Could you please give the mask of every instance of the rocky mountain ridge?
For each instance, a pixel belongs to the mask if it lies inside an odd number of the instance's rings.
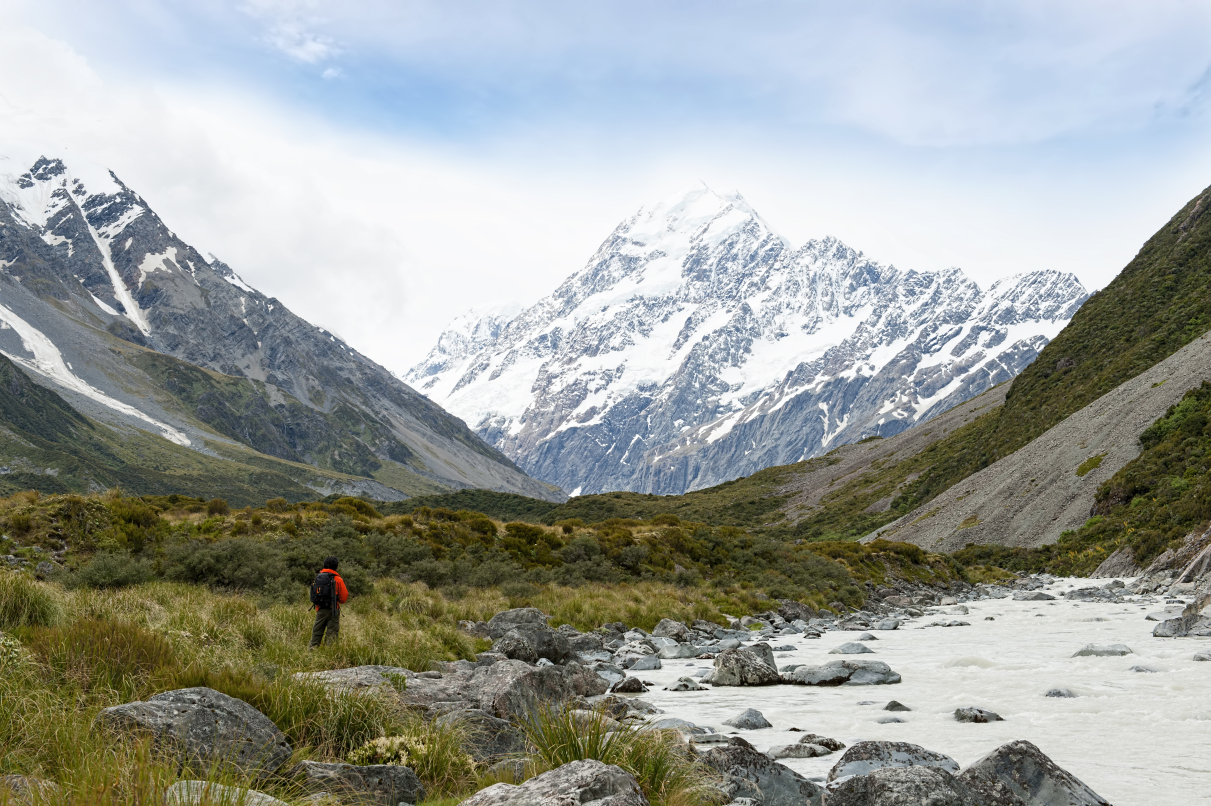
[[[985,292],[959,270],[916,272],[878,263],[831,237],[793,249],[737,194],[718,194],[702,186],[645,209],[618,226],[587,264],[548,296],[508,321],[463,319],[443,335],[429,356],[405,375],[405,380],[452,412],[531,474],[579,494],[622,489],[671,495],[710,486],[772,466],[801,461],[866,436],[892,436],[1017,375],[1066,323],[1088,295],[1074,275],[1036,271],[999,281]]]
[[[135,427],[164,437],[178,445],[211,454],[235,443],[279,460],[373,481],[367,489],[380,498],[469,487],[507,490],[546,499],[560,493],[532,479],[454,418],[334,335],[299,318],[278,301],[251,288],[228,266],[185,243],[162,222],[145,200],[110,173],[85,167],[76,173],[60,160],[41,156],[27,170],[11,160],[0,161],[0,352],[90,417],[124,428]]]

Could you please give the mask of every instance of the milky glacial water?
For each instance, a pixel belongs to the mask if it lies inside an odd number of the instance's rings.
[[[950,755],[964,767],[1004,743],[1026,738],[1116,806],[1182,806],[1211,802],[1211,662],[1193,662],[1194,653],[1211,648],[1211,638],[1160,639],[1150,636],[1155,624],[1144,616],[1163,610],[1163,603],[1099,604],[1065,602],[1020,602],[1004,599],[968,603],[969,615],[925,616],[892,631],[871,631],[879,640],[866,643],[876,653],[856,656],[829,655],[828,651],[859,633],[835,630],[818,639],[782,635],[768,640],[772,646],[794,645],[794,651],[777,653],[779,666],[794,663],[819,664],[844,658],[883,660],[904,679],[896,685],[823,687],[789,686],[711,688],[704,692],[668,692],[661,688],[712,663],[708,661],[665,661],[662,669],[636,674],[658,685],[642,697],[672,716],[742,736],[760,750],[797,741],[803,734],[789,731],[792,727],[853,743],[864,740],[902,740]],[[749,706],[762,712],[773,728],[738,732],[722,723]],[[825,776],[840,754],[813,759],[785,759],[781,761],[807,777]],[[969,705],[994,710],[1006,721],[987,724],[956,723],[953,710]],[[1086,644],[1126,644],[1135,654],[1119,657],[1072,657]],[[1091,582],[1065,578],[1046,590],[1054,595]],[[1045,690],[1064,686],[1080,696],[1074,699],[1046,698]],[[945,618],[971,622],[965,627],[918,627]],[[881,708],[893,698],[914,710],[890,714]],[[891,715],[906,720],[901,724],[878,724],[875,719]],[[1129,671],[1136,664],[1157,670],[1154,674]]]

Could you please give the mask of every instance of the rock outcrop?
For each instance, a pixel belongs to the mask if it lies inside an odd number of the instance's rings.
[[[484,789],[462,802],[461,806],[650,806],[634,776],[618,767],[591,760],[570,762],[518,785],[499,783]]]

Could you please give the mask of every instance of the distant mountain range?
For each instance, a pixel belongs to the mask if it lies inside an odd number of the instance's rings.
[[[0,352],[8,359],[0,374],[10,379],[12,399],[5,404],[21,422],[0,420],[0,478],[84,490],[118,484],[162,493],[176,486],[220,490],[253,497],[278,487],[295,497],[336,492],[359,493],[383,499],[477,487],[560,501],[564,493],[532,478],[452,416],[331,333],[309,323],[246,284],[229,266],[181,241],[140,196],[111,173],[46,157],[22,164],[0,157]],[[69,411],[48,425],[33,410],[49,406],[18,374],[58,394]]]
[[[704,488],[772,466],[801,461],[871,436],[890,437],[1018,375],[1065,325],[1089,295],[1074,275],[1051,271],[1029,272],[1002,280],[983,290],[956,268],[937,272],[906,271],[874,261],[831,237],[794,248],[767,225],[742,197],[698,187],[642,210],[619,225],[588,262],[547,297],[526,309],[471,312],[455,321],[424,360],[407,372],[403,379],[464,421],[529,474],[579,494],[621,490],[672,495]]]

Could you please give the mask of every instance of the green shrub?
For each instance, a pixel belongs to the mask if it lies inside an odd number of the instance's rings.
[[[211,517],[218,516],[224,516],[229,514],[230,510],[229,506],[226,500],[221,498],[212,498],[207,502],[206,507],[207,515]]]
[[[361,766],[381,764],[397,764],[411,767],[425,786],[429,796],[442,796],[464,791],[475,780],[476,764],[463,748],[466,737],[466,730],[458,724],[441,726],[434,724],[427,725],[416,720],[409,722],[399,735],[373,739],[347,755],[348,763]]]
[[[99,589],[116,589],[145,583],[152,580],[154,576],[151,563],[145,558],[131,556],[128,552],[103,552],[95,555],[78,569],[70,578],[69,582],[72,587],[83,587]]]
[[[0,574],[0,628],[8,629],[26,626],[45,626],[57,623],[62,615],[62,608],[58,598],[50,586],[39,582],[23,574],[9,572]]]
[[[211,543],[200,541],[191,541],[168,546],[164,551],[163,576],[169,580],[205,584],[213,587],[243,590],[259,590],[270,580],[286,576],[287,568],[281,551],[274,545],[250,538],[235,538]]]

